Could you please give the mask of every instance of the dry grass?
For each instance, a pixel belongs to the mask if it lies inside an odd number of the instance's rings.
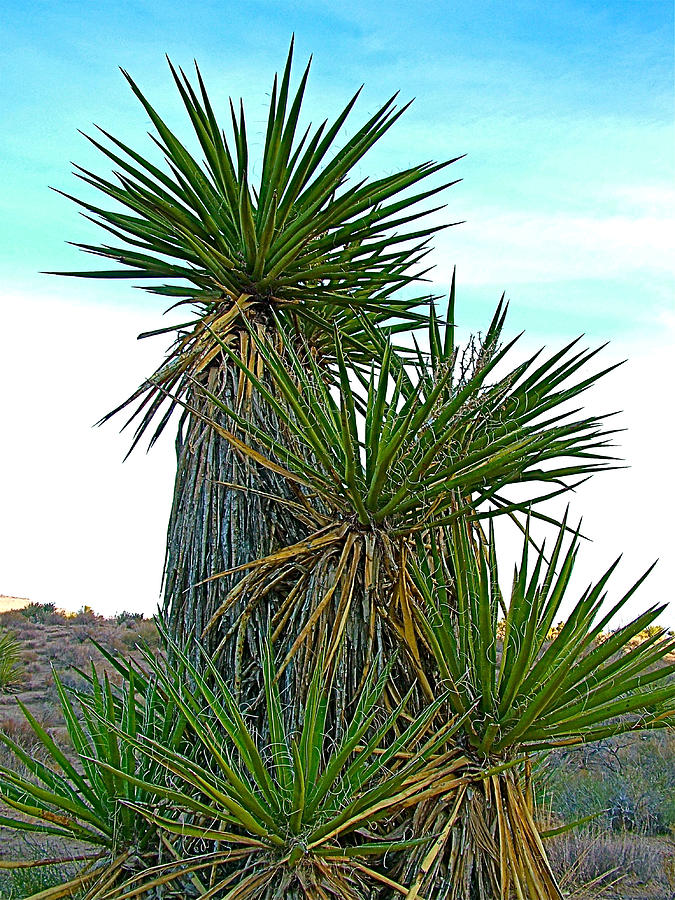
[[[553,868],[570,897],[586,900],[593,898],[620,898],[626,900],[641,898],[652,900],[675,900],[675,843],[671,839],[627,832],[615,834],[595,828],[579,830],[550,839],[546,846]]]

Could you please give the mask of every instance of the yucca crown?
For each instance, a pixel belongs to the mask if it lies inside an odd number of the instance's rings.
[[[426,162],[375,180],[348,181],[363,155],[393,126],[410,104],[397,108],[394,95],[335,153],[334,146],[360,93],[360,88],[333,122],[298,129],[311,58],[294,95],[290,91],[293,45],[292,40],[283,75],[273,83],[259,182],[254,186],[243,101],[237,114],[230,100],[231,137],[220,127],[196,62],[196,85],[168,59],[169,66],[204,158],[200,163],[164,121],[127,72],[122,73],[156,129],[151,138],[163,154],[166,166],[161,168],[99,126],[107,142],[85,135],[114,165],[114,181],[76,165],[76,176],[116,203],[114,210],[65,194],[85,210],[84,215],[114,237],[116,242],[97,245],[75,243],[81,250],[120,264],[119,268],[59,273],[81,277],[142,280],[145,290],[190,306],[194,315],[187,321],[145,333],[143,337],[175,331],[176,341],[155,375],[110,415],[141,399],[131,418],[142,412],[134,443],[139,440],[170,392],[179,396],[221,354],[212,332],[228,343],[237,343],[243,319],[259,328],[274,327],[273,309],[285,324],[313,343],[318,357],[331,354],[333,328],[337,325],[354,362],[373,358],[369,326],[384,325],[392,332],[416,326],[426,318],[416,310],[420,297],[401,297],[397,292],[423,278],[427,270],[421,267],[431,237],[441,226],[418,221],[444,207],[420,208],[420,204],[455,182],[441,183],[416,192],[409,190],[461,157],[438,163]],[[169,417],[161,416],[152,441],[161,433]]]
[[[365,153],[390,129],[411,104],[396,108],[394,94],[329,160],[329,154],[359,95],[359,89],[329,128],[327,119],[313,131],[311,123],[299,138],[297,130],[311,59],[294,96],[289,96],[293,49],[292,41],[281,82],[274,76],[259,184],[253,186],[244,107],[240,100],[238,115],[230,99],[231,145],[217,121],[199,69],[195,62],[197,87],[167,60],[205,159],[200,163],[165,123],[126,71],[122,72],[157,130],[151,137],[163,153],[171,173],[167,173],[99,127],[112,146],[87,138],[118,167],[115,183],[77,166],[77,176],[131,211],[131,215],[113,212],[76,199],[99,225],[130,246],[75,244],[85,251],[119,262],[128,269],[65,273],[88,277],[188,281],[188,285],[165,284],[146,288],[155,293],[210,304],[229,293],[235,296],[245,293],[280,305],[303,302],[322,305],[334,302],[364,305],[388,303],[405,309],[406,302],[389,300],[391,293],[423,275],[415,266],[428,252],[427,241],[439,226],[425,226],[395,234],[390,233],[440,209],[410,209],[451,184],[436,185],[411,196],[402,193],[455,161],[426,162],[373,181],[364,179],[347,187],[348,177]]]

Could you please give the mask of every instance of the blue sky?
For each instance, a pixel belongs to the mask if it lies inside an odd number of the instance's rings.
[[[335,113],[362,82],[367,86],[353,116],[353,128],[396,90],[416,99],[411,109],[360,168],[374,177],[421,160],[468,154],[452,170],[463,181],[448,192],[447,218],[467,222],[438,236],[434,255],[434,286],[443,293],[457,264],[461,325],[483,326],[503,289],[512,301],[512,330],[528,329],[528,341],[555,343],[586,331],[592,344],[611,339],[608,361],[628,355],[633,363],[597,400],[626,410],[631,473],[615,473],[577,505],[597,521],[592,559],[620,550],[623,539],[636,570],[669,551],[665,494],[658,493],[663,515],[652,539],[629,529],[646,477],[665,461],[672,430],[660,395],[671,376],[674,341],[672,212],[675,195],[673,148],[673,6],[661,0],[610,2],[425,2],[200,2],[186,10],[165,0],[138,2],[0,2],[5,49],[0,64],[0,159],[4,176],[0,199],[2,254],[5,408],[17,440],[3,447],[4,471],[13,474],[5,490],[5,563],[0,562],[0,591],[81,605],[94,578],[105,568],[109,588],[98,605],[155,605],[171,479],[170,440],[147,457],[119,465],[126,441],[111,428],[92,432],[88,427],[154,367],[163,348],[134,344],[134,333],[155,325],[163,304],[126,284],[75,281],[39,275],[40,270],[86,267],[87,261],[64,241],[97,241],[96,231],[46,185],[81,192],[70,172],[69,159],[105,173],[106,164],[77,132],[98,123],[143,152],[150,149],[147,122],[117,68],[124,66],[178,131],[188,132],[163,54],[186,67],[197,57],[214,102],[222,107],[228,95],[244,96],[253,139],[261,141],[272,74],[283,63],[291,31],[295,31],[297,68],[314,52],[306,113],[314,122]],[[43,564],[34,565],[36,509],[42,525]],[[675,579],[675,569],[664,563],[659,592]]]
[[[252,123],[262,129],[272,70],[283,60],[291,29],[297,32],[297,59],[301,62],[313,51],[316,58],[307,101],[312,119],[336,109],[363,80],[367,84],[355,121],[396,90],[417,102],[362,168],[374,174],[423,159],[468,154],[454,169],[464,182],[448,194],[450,218],[468,221],[437,242],[435,279],[444,286],[456,261],[471,304],[492,304],[495,293],[506,288],[528,313],[531,326],[549,330],[578,318],[583,329],[614,336],[621,332],[648,331],[669,305],[672,284],[659,227],[673,202],[672,4],[655,0],[627,0],[611,3],[423,3],[415,14],[408,3],[200,3],[188,14],[168,2],[78,2],[2,3],[6,52],[1,90],[4,123],[0,151],[10,172],[3,198],[3,271],[26,286],[43,285],[35,270],[82,264],[62,240],[94,236],[62,197],[45,192],[47,183],[72,191],[68,159],[99,168],[102,163],[76,132],[96,122],[148,148],[145,119],[116,67],[123,65],[178,127],[184,120],[163,59],[164,52],[186,67],[196,55],[216,100],[244,94]],[[472,264],[489,243],[506,250],[488,267]],[[648,296],[636,304],[634,292]]]

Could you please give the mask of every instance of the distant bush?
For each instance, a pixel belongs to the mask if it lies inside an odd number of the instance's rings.
[[[18,627],[22,629],[29,625],[27,618],[23,615],[21,610],[17,609],[13,609],[11,610],[7,610],[0,613],[0,627]]]
[[[154,649],[159,646],[159,634],[153,619],[142,619],[132,623],[118,635],[117,639],[123,650],[130,651],[139,645]]]
[[[49,618],[57,614],[55,603],[38,603],[32,602],[20,610],[21,614],[30,621],[39,624],[46,624]]]
[[[117,624],[133,623],[144,620],[144,614],[141,612],[130,612],[125,610],[115,615],[114,617]]]
[[[135,643],[143,645],[152,648],[157,648],[160,642],[158,629],[153,619],[144,619],[135,624],[132,630],[135,636]]]
[[[661,627],[658,625],[652,624],[636,635],[635,642],[642,642],[657,635],[661,631]],[[667,630],[667,635],[672,637],[675,633],[671,630]]]
[[[65,879],[62,866],[37,866],[29,868],[14,869],[9,871],[0,871],[0,895],[8,900],[19,900],[30,897],[37,893],[61,884]]]
[[[48,755],[33,729],[26,720],[14,716],[0,722],[0,733],[13,741],[33,759],[44,762]],[[0,739],[0,764],[23,776],[27,775],[29,771],[24,762],[9,752]],[[40,726],[51,733],[50,723],[42,716],[38,716]],[[5,897],[0,890],[0,899]]]
[[[25,679],[25,670],[22,657],[22,644],[13,632],[5,630],[0,633],[0,692],[5,692],[22,684]]]
[[[554,820],[565,822],[575,821],[593,813],[600,813],[597,822],[609,830],[664,834],[675,826],[675,734],[672,729],[622,736],[577,749],[552,753],[541,771],[538,790],[542,804],[549,809]]]
[[[47,645],[45,654],[50,663],[61,669],[65,667],[87,665],[91,654],[88,652],[81,652],[81,647],[75,644],[67,644],[56,643]]]
[[[102,617],[97,616],[92,607],[88,605],[83,605],[70,619],[70,621],[76,624],[92,624]]]
[[[20,900],[61,884],[69,877],[74,870],[74,864],[62,863],[55,865],[44,865],[41,861],[45,856],[45,848],[32,841],[28,846],[28,852],[24,854],[34,863],[25,868],[21,868],[4,871],[0,870],[0,897],[6,900]]]

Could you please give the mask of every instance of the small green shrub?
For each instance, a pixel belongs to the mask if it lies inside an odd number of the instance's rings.
[[[117,614],[116,614],[114,618],[117,624],[123,624],[127,622],[133,623],[144,620],[144,616],[142,612],[131,612],[124,610]]]
[[[62,884],[73,876],[77,865],[76,860],[70,858],[71,851],[57,842],[47,842],[24,834],[12,855],[12,861],[6,861],[5,857],[0,858],[0,899],[5,900],[23,900]],[[8,868],[17,865],[15,861],[20,855],[24,864],[20,867]],[[74,900],[82,895],[77,893],[63,895]],[[56,862],[55,855],[64,857]]]
[[[168,752],[183,749],[184,719],[174,705],[141,670],[133,670],[100,648],[110,664],[127,677],[122,690],[117,690],[105,673],[101,678],[92,665],[91,674],[77,676],[80,688],[68,686],[68,672],[62,677],[54,670],[52,677],[68,739],[56,738],[24,703],[17,701],[26,722],[0,731],[0,825],[42,838],[47,835],[64,840],[62,858],[51,859],[60,875],[56,882],[64,890],[53,897],[77,896],[77,891],[107,882],[110,889],[116,881],[127,879],[137,866],[141,871],[158,861],[160,843],[155,830],[131,804],[147,807],[166,784],[165,768],[145,754],[136,753],[131,743],[142,735],[157,741]],[[79,866],[72,870],[73,857],[68,849],[75,840],[83,849]],[[150,793],[142,786],[148,783],[153,787]],[[179,680],[181,672],[171,671]],[[7,896],[0,890],[0,899]]]
[[[0,633],[0,692],[6,692],[21,685],[25,679],[25,670],[22,655],[22,644],[13,632],[5,630]]]
[[[100,620],[100,618],[95,612],[91,606],[85,604],[71,617],[71,621],[75,624],[82,624],[87,625],[92,624]]]
[[[554,821],[565,822],[576,821],[591,813],[599,813],[598,825],[614,831],[633,831],[660,835],[675,826],[675,734],[670,729],[615,737],[587,747],[552,753],[542,768],[539,786],[540,801],[551,813]]]
[[[154,619],[143,619],[135,624],[132,630],[135,637],[135,643],[146,646],[150,648],[157,648],[160,644],[160,637],[157,626]]]

